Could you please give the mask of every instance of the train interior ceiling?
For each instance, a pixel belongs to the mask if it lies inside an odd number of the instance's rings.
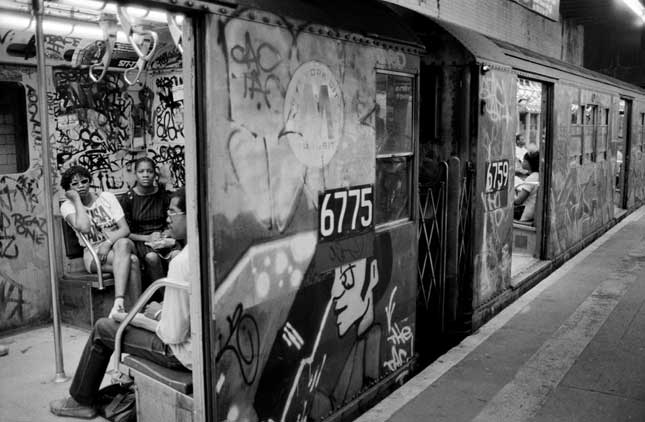
[[[48,105],[51,118],[49,127],[59,172],[72,162],[88,166],[94,177],[94,187],[119,193],[125,191],[133,184],[134,176],[128,164],[143,154],[151,156],[159,165],[161,182],[171,188],[183,185],[183,140],[182,15],[139,7],[118,7],[114,2],[66,0],[59,2],[45,2],[43,25],[45,52],[45,65],[51,70],[48,80]],[[30,2],[3,0],[0,4],[0,27],[2,34],[0,45],[0,72],[4,81],[12,81],[23,86],[27,92],[37,92],[36,72],[35,21],[30,14]],[[17,167],[24,166],[36,159],[33,139],[29,139],[30,151],[25,151],[28,160],[16,158]],[[21,173],[26,168],[14,168],[2,173]]]

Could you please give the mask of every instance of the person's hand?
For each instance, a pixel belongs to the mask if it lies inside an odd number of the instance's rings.
[[[111,243],[106,241],[106,242],[101,243],[96,251],[101,264],[105,264],[108,254],[111,249]]]
[[[162,236],[160,232],[154,232],[149,235],[149,241],[153,242],[158,240],[162,238]]]
[[[148,304],[145,308],[144,312],[144,316],[145,316],[151,319],[157,319],[156,317],[159,313],[159,311],[161,311],[162,306],[159,302],[153,301]]]
[[[79,194],[76,190],[70,189],[65,192],[65,197],[70,200],[70,201],[75,202],[80,199],[80,195]]]

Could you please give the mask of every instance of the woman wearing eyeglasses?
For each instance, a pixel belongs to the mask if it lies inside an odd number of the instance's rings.
[[[121,206],[115,195],[109,192],[94,192],[90,190],[91,173],[83,166],[73,166],[64,172],[61,178],[61,186],[65,191],[66,200],[62,203],[60,208],[61,214],[65,221],[77,231],[84,234],[93,248],[97,253],[102,269],[113,273],[115,285],[115,300],[110,316],[117,312],[125,312],[124,298],[127,289],[130,298],[134,301],[139,296],[141,289],[139,261],[134,252],[133,242],[128,238],[130,231]],[[97,267],[88,249],[85,248],[83,258],[86,270],[91,273],[97,271]],[[83,241],[79,237],[79,244],[84,245]]]

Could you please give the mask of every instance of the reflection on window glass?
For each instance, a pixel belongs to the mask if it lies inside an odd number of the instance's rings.
[[[378,224],[410,217],[410,177],[411,159],[407,157],[394,157],[396,158],[379,159],[377,163],[376,174],[375,199],[376,203],[375,208],[375,223]]]
[[[386,154],[408,152],[412,152],[412,114],[413,78],[404,76],[377,73],[376,78],[376,154]]]
[[[579,105],[577,104],[571,104],[571,124],[579,124],[578,119],[578,113]]]

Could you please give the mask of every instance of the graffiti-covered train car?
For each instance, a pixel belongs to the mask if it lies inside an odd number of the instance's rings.
[[[126,6],[112,2],[44,1],[44,40],[34,38],[31,7],[22,1],[0,0],[0,321],[0,332],[56,318],[48,268],[56,267],[60,281],[84,271],[82,259],[70,251],[58,205],[65,197],[59,186],[61,172],[77,163],[90,170],[92,189],[122,194],[134,185],[134,160],[147,155],[158,165],[157,182],[170,190],[186,186],[194,351],[193,394],[182,398],[194,420],[292,421],[349,419],[403,380],[450,341],[469,333],[645,200],[643,162],[645,122],[645,95],[640,89],[520,47],[382,1],[155,1]],[[94,306],[114,292],[89,287],[87,303],[75,307],[76,296],[63,292],[63,317],[73,312],[101,312]],[[47,236],[49,206],[53,209],[52,237]],[[49,145],[53,160],[45,167],[43,149]]]
[[[216,263],[211,318],[216,321],[213,382],[217,387],[217,413],[233,420],[317,420],[340,412],[351,403],[406,375],[415,352],[416,263],[417,259],[415,191],[417,134],[417,95],[419,62],[414,36],[391,23],[386,35],[387,8],[359,8],[366,17],[362,33],[381,34],[381,39],[352,34],[330,22],[313,20],[311,14],[296,15],[255,9],[210,15],[206,23],[206,50],[205,111],[208,116],[204,157],[208,163],[209,235],[213,240],[212,258]]]

